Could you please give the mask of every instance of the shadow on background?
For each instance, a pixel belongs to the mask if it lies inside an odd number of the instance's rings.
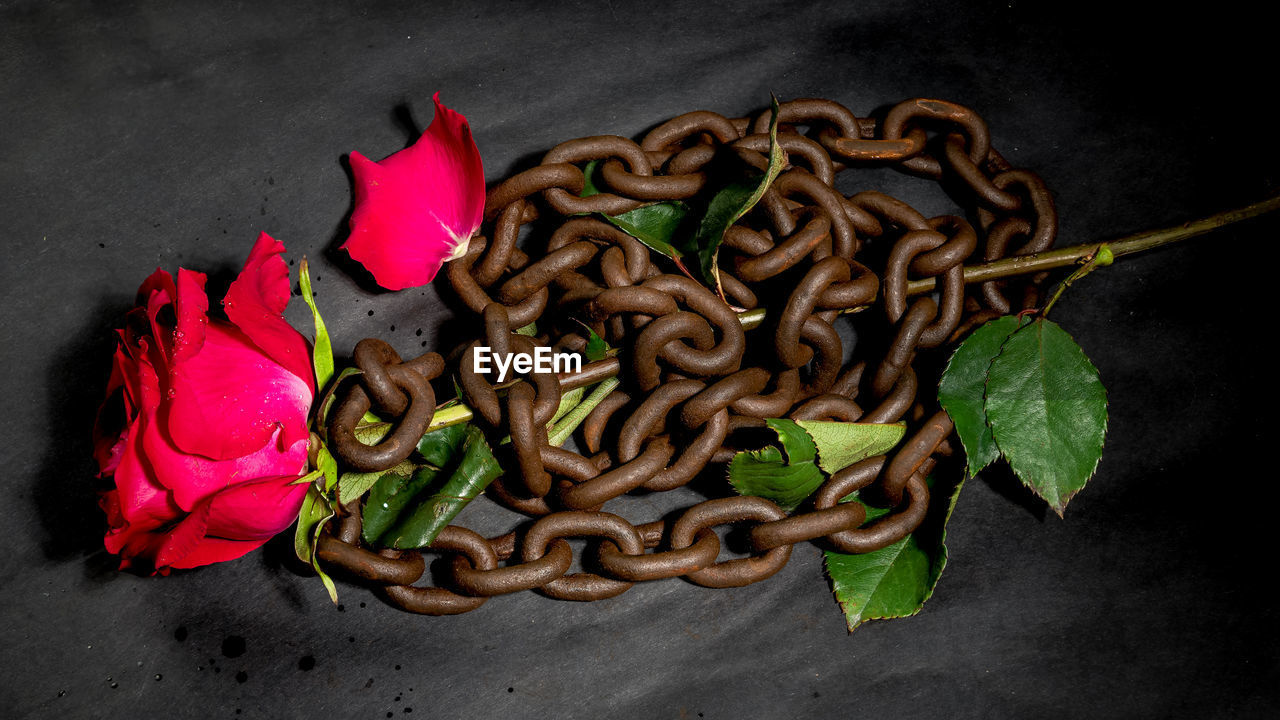
[[[1036,495],[1018,479],[1009,466],[1001,460],[994,463],[978,473],[977,477],[1001,497],[1012,504],[1021,507],[1042,523],[1047,519],[1048,504]],[[961,467],[954,470],[956,477],[962,477],[965,470]]]
[[[112,574],[119,561],[104,550],[103,539],[107,524],[97,502],[97,493],[111,486],[109,481],[96,479],[97,467],[93,457],[92,433],[97,411],[105,392],[115,345],[114,327],[118,327],[131,304],[127,296],[115,295],[104,299],[81,315],[83,322],[56,352],[45,373],[50,441],[31,491],[34,504],[46,535],[40,546],[48,559],[62,561],[84,557],[86,576],[97,578]]]

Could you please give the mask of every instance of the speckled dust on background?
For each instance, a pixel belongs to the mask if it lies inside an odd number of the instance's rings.
[[[206,663],[198,665],[196,669],[201,672],[211,671],[213,675],[221,675],[224,667],[235,663],[227,663],[253,654],[251,644],[243,635],[227,634],[220,642],[219,651],[223,659],[221,666],[217,657],[209,657]],[[411,695],[414,691],[413,686],[396,692],[389,702],[396,707],[385,711],[385,717],[391,718],[398,714],[412,714]],[[314,654],[308,653],[299,657],[296,664],[297,671],[306,673],[314,670],[319,664]],[[180,625],[171,633],[176,643],[186,643],[191,634],[186,625]],[[238,684],[248,683],[250,679],[247,669],[236,669],[233,677]],[[106,679],[109,689],[119,689],[119,683],[112,676]],[[369,677],[362,687],[367,690],[375,686],[375,678]],[[390,667],[393,672],[402,672],[402,665],[396,663]],[[335,607],[338,612],[346,612],[346,604],[339,604]],[[235,708],[232,712],[237,716],[244,714],[244,708]],[[159,682],[163,680],[163,673],[155,673],[154,681]],[[347,642],[356,643],[356,636],[347,636]],[[506,693],[515,693],[515,687],[506,687]],[[367,608],[367,603],[362,601],[358,604],[361,609]],[[58,697],[64,697],[67,691],[63,690],[58,693]]]

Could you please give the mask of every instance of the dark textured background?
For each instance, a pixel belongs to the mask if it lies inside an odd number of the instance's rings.
[[[0,556],[0,716],[39,717],[417,717],[1275,717],[1277,614],[1270,598],[1276,497],[1273,463],[1261,463],[1271,431],[1262,371],[1275,357],[1253,328],[1274,315],[1272,247],[1279,222],[1262,220],[1117,265],[1075,287],[1054,313],[1094,359],[1111,394],[1111,432],[1098,474],[1061,520],[1038,509],[1005,473],[989,473],[964,489],[950,531],[951,563],[924,612],[908,620],[870,623],[849,637],[810,546],[768,583],[716,592],[678,581],[644,584],[613,600],[580,606],[522,593],[455,619],[406,616],[354,585],[340,585],[344,608],[334,609],[317,581],[294,572],[280,541],[239,561],[157,580],[118,573],[101,547],[102,520],[91,497],[90,421],[107,376],[111,334],[141,280],[157,266],[204,269],[219,294],[262,229],[313,260],[321,302],[341,354],[367,333],[385,336],[406,353],[430,343],[450,314],[433,290],[373,295],[356,284],[337,252],[351,200],[345,153],[382,157],[406,145],[430,119],[433,91],[470,118],[492,182],[566,138],[605,133],[635,136],[674,114],[703,107],[733,116],[762,109],[769,97],[831,96],[861,114],[911,96],[936,96],[971,106],[988,119],[995,143],[1014,164],[1038,170],[1054,193],[1062,219],[1061,245],[1103,239],[1248,203],[1278,191],[1274,114],[1259,104],[1275,83],[1266,23],[1218,2],[1181,17],[1167,9],[1120,21],[1073,2],[1047,12],[1034,3],[737,3],[730,7],[653,0],[633,7],[622,3],[291,3],[216,10],[197,2],[92,4],[0,2],[0,207],[3,412],[3,551]],[[950,209],[926,182],[875,173],[869,178],[932,213]],[[224,655],[224,639],[245,638],[243,654]]]

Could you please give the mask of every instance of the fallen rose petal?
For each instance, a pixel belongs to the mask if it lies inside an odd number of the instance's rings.
[[[350,157],[355,184],[355,206],[350,221],[351,233],[343,248],[373,274],[379,285],[392,291],[430,283],[445,261],[461,256],[482,221],[485,196],[483,165],[465,117],[441,104],[434,95],[435,117],[425,133],[411,146],[375,164],[356,151]]]

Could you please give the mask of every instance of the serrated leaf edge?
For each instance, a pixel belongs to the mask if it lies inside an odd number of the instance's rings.
[[[1053,504],[1025,479],[1015,464],[1007,455],[1001,447],[994,427],[990,422],[990,416],[985,407],[987,396],[986,385],[984,385],[984,414],[992,431],[992,438],[1000,452],[999,457],[1006,461],[1020,482],[1025,486],[1037,497],[1041,498],[1060,518],[1064,518],[1066,506],[1088,483],[1095,475],[1105,448],[1106,434],[1109,427],[1109,398],[1102,382],[1100,373],[1079,344],[1071,334],[1059,325],[1046,318],[1039,318],[1041,321],[1052,324],[1071,340],[1080,357],[1097,378],[1097,382],[1102,389],[1104,398],[1103,409],[1102,441],[1098,449],[1097,457],[1080,486],[1060,498],[1060,504]],[[1009,335],[1001,346],[1001,353],[1007,343],[1015,334],[1033,326],[1035,320],[1022,325]],[[997,353],[996,358],[1001,354]]]
[[[932,597],[949,561],[950,553],[947,543],[947,527],[954,512],[960,493],[966,481],[962,479],[957,484],[950,496],[947,508],[944,514],[939,543],[942,551],[936,579],[926,591],[917,608],[909,613],[898,615],[888,615],[860,616],[857,624],[849,625],[848,614],[844,609],[844,605],[836,593],[834,580],[831,576],[828,561],[832,551],[824,551],[823,568],[832,587],[832,594],[845,617],[847,629],[850,635],[859,627],[869,621],[876,620],[887,620],[913,617],[923,611],[925,605]],[[900,541],[901,545],[899,553],[906,547],[906,541],[915,537],[915,530]]]

